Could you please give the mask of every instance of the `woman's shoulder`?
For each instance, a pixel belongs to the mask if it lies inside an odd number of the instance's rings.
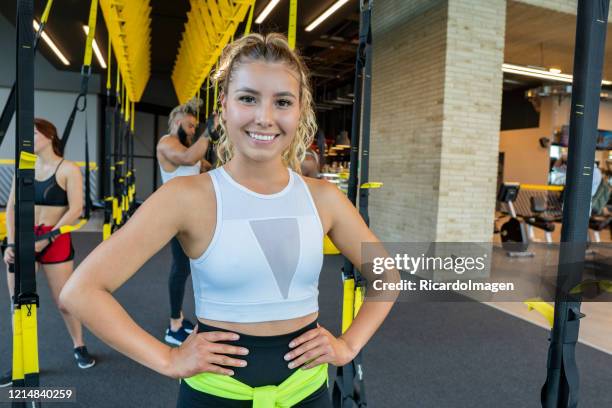
[[[67,177],[74,176],[81,176],[81,168],[76,162],[64,159],[58,167],[57,172],[59,174]]]
[[[317,203],[322,202],[327,202],[330,200],[336,200],[343,195],[340,190],[333,184],[325,180],[308,177],[301,175],[299,175],[305,183],[309,190],[313,198]]]
[[[188,176],[176,177],[163,184],[158,191],[159,192],[182,203],[196,202],[199,206],[210,204],[214,205],[215,194],[213,184],[210,173],[203,173],[198,175]]]
[[[212,179],[206,172],[198,175],[176,177],[161,186],[150,198],[146,200],[154,212],[173,213],[176,215],[176,221],[179,226],[179,230],[184,232],[191,231],[189,235],[193,236],[197,235],[199,230],[202,230],[202,225],[208,225],[211,218],[211,214],[215,214],[216,208],[216,199]]]

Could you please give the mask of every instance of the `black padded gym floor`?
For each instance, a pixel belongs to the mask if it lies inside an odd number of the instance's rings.
[[[539,407],[540,388],[546,376],[547,331],[534,325],[487,306],[473,302],[450,303],[398,303],[382,327],[364,350],[364,369],[368,406],[374,408],[433,408],[494,407],[498,408]],[[178,381],[164,377],[129,360],[102,343],[89,333],[85,335],[87,346],[99,361],[95,367],[87,370],[78,369],[72,357],[72,345],[60,315],[52,302],[43,274],[38,274],[41,304],[39,319],[39,350],[42,386],[70,386],[76,388],[77,403],[63,404],[46,403],[45,406],[96,407],[173,407],[176,401]],[[170,247],[165,247],[115,294],[138,323],[161,338],[167,324],[168,312],[167,280],[170,261]],[[576,351],[581,378],[580,407],[612,407],[612,356],[580,344]],[[326,257],[320,281],[320,323],[335,333],[339,331],[341,295],[340,269],[342,257]],[[0,316],[0,370],[10,368],[11,344],[8,294],[4,277],[0,281],[0,298],[3,311]],[[81,259],[99,243],[100,233],[79,232],[74,235],[77,261]],[[185,305],[186,316],[193,316],[192,286],[188,282]]]

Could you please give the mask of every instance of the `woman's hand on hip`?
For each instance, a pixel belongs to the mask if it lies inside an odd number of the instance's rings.
[[[208,372],[226,375],[234,375],[233,371],[229,367],[243,367],[247,365],[246,361],[231,357],[228,355],[248,355],[247,348],[218,343],[221,342],[234,341],[239,339],[238,334],[229,332],[216,331],[197,333],[197,326],[180,347],[171,349],[170,376],[176,378],[187,378],[203,372]]]
[[[324,328],[318,325],[318,327],[304,333],[292,341],[288,346],[293,349],[285,355],[285,360],[290,361],[289,368],[301,367],[304,369],[312,368],[324,363],[328,363],[337,366],[342,366],[353,360],[357,353],[354,352],[342,338],[337,338]]]

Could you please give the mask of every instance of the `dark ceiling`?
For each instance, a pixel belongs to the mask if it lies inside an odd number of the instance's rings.
[[[339,92],[346,96],[352,86],[356,46],[358,37],[359,19],[359,0],[350,0],[312,32],[308,33],[303,29],[332,4],[335,0],[298,1],[297,46],[301,51],[311,71],[316,98],[321,103],[336,100],[335,96]],[[46,31],[71,63],[68,67],[64,66],[48,47],[42,42],[39,49],[46,59],[58,69],[63,70],[80,71],[85,37],[81,26],[87,22],[90,2],[83,0],[54,0]],[[152,53],[151,76],[159,81],[169,81],[179,44],[186,20],[186,14],[190,7],[188,0],[151,0],[152,38]],[[261,25],[253,24],[252,32],[287,32],[289,9],[289,0],[282,0]],[[105,58],[107,54],[107,34],[101,11],[99,9],[96,33],[96,39]],[[15,1],[1,0],[0,11],[11,23],[15,22]],[[38,20],[43,12],[45,1],[35,1],[34,15]],[[264,8],[270,0],[256,0],[254,20]],[[93,72],[101,72],[101,67],[94,61]],[[243,31],[240,26],[238,32]]]

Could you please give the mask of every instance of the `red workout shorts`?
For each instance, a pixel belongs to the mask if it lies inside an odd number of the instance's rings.
[[[69,232],[55,237],[54,241],[49,244],[40,252],[36,254],[36,261],[42,264],[54,264],[66,262],[72,260],[74,257],[74,249],[72,245],[71,235]],[[34,227],[34,231],[36,236],[42,235],[51,231],[53,227],[42,224]]]

